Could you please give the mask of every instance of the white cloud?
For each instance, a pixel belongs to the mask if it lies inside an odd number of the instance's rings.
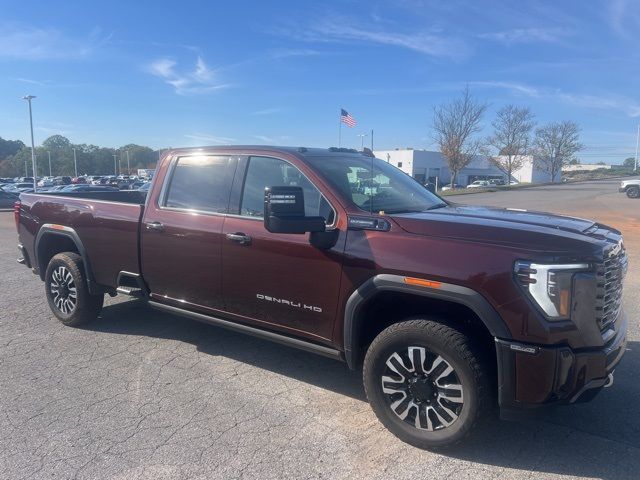
[[[97,27],[84,37],[72,37],[67,35],[59,30],[50,27],[44,28],[18,23],[0,23],[0,57],[27,60],[69,59],[86,57],[99,47],[105,44],[111,39],[111,35],[106,35]]]
[[[565,92],[559,89],[553,89],[542,87],[537,87],[524,84],[496,81],[487,81],[483,82],[470,82],[469,85],[510,90],[514,93],[528,97],[558,101],[568,105],[603,110],[609,110],[622,112],[631,117],[640,117],[640,102],[631,98],[619,95],[599,95]]]
[[[185,138],[188,138],[194,140],[208,142],[214,144],[228,144],[236,142],[236,139],[228,137],[220,136],[216,136],[208,134],[202,133],[194,133],[192,134],[184,134]]]
[[[249,114],[251,115],[258,116],[275,114],[283,111],[283,109],[279,107],[276,107],[272,108],[267,108],[254,111]]]
[[[452,37],[447,37],[433,31],[426,30],[408,33],[391,31],[376,25],[372,28],[367,28],[358,24],[357,20],[334,16],[332,17],[299,27],[293,27],[289,25],[285,28],[280,28],[275,31],[281,35],[293,37],[299,40],[313,42],[363,43],[392,46],[410,50],[423,54],[436,57],[447,57],[456,58],[464,56],[469,52],[466,44],[460,40]]]
[[[176,93],[180,95],[203,94],[211,93],[218,90],[229,87],[229,84],[222,84],[217,81],[217,77],[214,70],[210,69],[205,62],[202,57],[198,56],[193,68],[187,71],[178,69],[178,63],[174,60],[170,58],[161,58],[156,60],[147,66],[147,71],[153,75],[162,79],[168,84],[174,87]]]
[[[638,2],[634,0],[609,0],[607,20],[610,25],[617,34],[630,39],[637,39],[637,33],[640,26],[640,8]]]
[[[262,135],[254,135],[253,137],[265,143],[270,144],[276,143],[276,140],[273,138],[268,136]]]
[[[560,28],[518,28],[503,31],[479,34],[479,38],[496,41],[508,45],[519,43],[555,43],[572,34],[569,30]]]

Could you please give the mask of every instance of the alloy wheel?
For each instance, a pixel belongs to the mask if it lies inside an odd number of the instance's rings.
[[[458,418],[462,410],[464,402],[463,386],[452,365],[440,355],[419,346],[409,346],[406,350],[394,352],[387,358],[382,378],[382,389],[388,405],[398,418],[420,430],[437,431],[452,425]]]
[[[71,314],[75,309],[77,305],[77,292],[73,277],[69,270],[64,266],[59,266],[53,270],[49,288],[53,298],[53,302],[57,309],[64,314],[67,315]]]

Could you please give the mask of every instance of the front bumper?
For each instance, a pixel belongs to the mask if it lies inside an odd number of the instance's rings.
[[[626,192],[626,188],[624,187],[619,187],[618,191],[619,193],[623,193]]]
[[[591,400],[608,382],[608,378],[620,361],[626,349],[627,333],[627,319],[622,312],[618,322],[615,336],[609,340],[605,346],[597,349],[586,349],[574,350],[565,346],[557,347],[522,344],[496,339],[496,346],[498,365],[498,385],[500,406],[504,409],[516,409],[533,407],[543,405],[581,402]]]

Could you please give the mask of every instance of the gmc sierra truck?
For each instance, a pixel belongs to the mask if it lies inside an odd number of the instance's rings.
[[[627,321],[622,308],[622,289],[628,261],[620,232],[592,221],[514,209],[485,208],[450,204],[399,170],[369,153],[343,149],[239,147],[173,149],[160,161],[149,192],[101,192],[22,195],[14,207],[22,263],[44,280],[47,301],[54,315],[65,325],[76,326],[99,316],[105,294],[144,297],[153,308],[246,333],[344,361],[350,369],[362,369],[366,395],[378,419],[399,438],[421,448],[441,447],[459,441],[497,405],[506,413],[538,406],[586,401],[613,382],[613,372],[625,352]]]

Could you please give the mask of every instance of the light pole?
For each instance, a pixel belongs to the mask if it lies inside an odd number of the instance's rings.
[[[361,138],[361,150],[365,149],[364,148],[364,138],[368,136],[368,134],[358,134],[360,135],[356,135]]]
[[[640,141],[640,124],[638,125],[637,138],[636,147],[634,165],[634,172],[636,172],[638,167],[638,149]]]
[[[114,170],[116,177],[117,175],[117,154],[114,153],[113,155],[114,161]]]
[[[31,95],[27,95],[22,98],[27,101],[29,106],[30,132],[31,134],[31,143],[32,149],[31,153],[32,159],[33,180],[34,188],[34,192],[38,191],[37,190],[36,168],[35,149],[33,129],[32,112],[31,100],[37,97]]]
[[[50,151],[46,152],[48,153],[49,169],[50,173],[50,177],[52,177],[51,159],[51,156]]]
[[[131,172],[130,169],[130,165],[129,150],[126,150],[127,158],[127,172],[130,176]]]
[[[75,177],[77,178],[78,177],[77,162],[76,152],[76,148],[73,148],[74,164]]]

